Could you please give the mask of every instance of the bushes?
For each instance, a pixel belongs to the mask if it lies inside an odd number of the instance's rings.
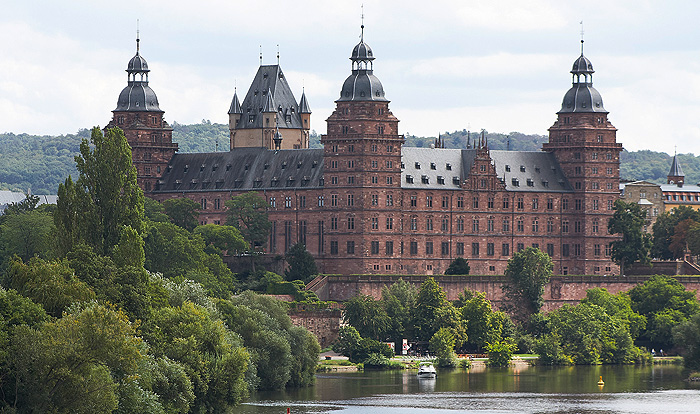
[[[495,367],[503,367],[509,365],[512,355],[517,348],[516,344],[511,339],[503,339],[505,340],[496,341],[492,343],[487,343],[486,348],[488,359],[487,365]]]

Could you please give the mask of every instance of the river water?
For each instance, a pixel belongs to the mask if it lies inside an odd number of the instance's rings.
[[[327,413],[350,414],[368,413],[391,414],[416,413],[422,414],[463,412],[474,413],[546,413],[567,414],[650,413],[700,413],[700,385],[686,383],[681,368],[673,365],[635,366],[533,367],[524,365],[500,369],[483,367],[466,370],[438,371],[437,380],[417,379],[414,371],[378,371],[318,374],[315,386],[302,389],[254,394],[244,405],[236,408],[235,412],[250,414],[286,413],[288,407],[292,413]],[[606,384],[601,387],[596,385],[601,375]]]

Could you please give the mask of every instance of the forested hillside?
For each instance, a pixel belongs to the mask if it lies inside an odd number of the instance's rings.
[[[78,152],[81,138],[89,136],[89,130],[83,129],[74,134],[55,136],[42,136],[7,133],[0,134],[0,188],[26,192],[29,188],[33,194],[56,194],[59,183],[63,182],[68,175],[76,176],[74,157]],[[185,125],[173,122],[173,140],[179,144],[180,152],[198,152],[227,151],[229,147],[228,125],[212,123],[204,119],[200,124]],[[627,180],[645,180],[664,184],[671,162],[671,156],[665,153],[646,150],[632,152],[624,151],[621,157],[621,178]],[[506,134],[486,132],[486,136],[490,149],[503,149],[537,151],[548,138],[544,135],[528,135],[516,132]],[[466,148],[468,140],[472,143],[479,138],[480,133],[461,130],[440,135],[446,148]],[[679,154],[679,159],[686,176],[686,183],[696,183],[700,181],[700,157],[692,154]],[[434,143],[436,137],[420,137],[409,134],[406,138],[406,146],[426,147]],[[312,130],[310,147],[320,149],[320,135]]]

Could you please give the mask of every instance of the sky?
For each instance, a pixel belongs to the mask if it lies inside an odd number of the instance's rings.
[[[582,21],[586,54],[595,69],[593,85],[601,94],[611,122],[618,128],[618,140],[627,149],[700,154],[700,25],[700,1],[591,0],[585,2],[537,0],[433,0],[429,2],[409,0],[306,0],[288,1],[250,0],[190,0],[106,1],[100,0],[36,1],[0,0],[0,132],[58,135],[106,124],[127,81],[126,66],[135,53],[137,19],[140,28],[141,52],[151,70],[149,79],[168,121],[186,124],[203,122],[227,123],[227,112],[236,87],[242,100],[257,70],[261,48],[264,64],[276,64],[278,46],[281,66],[298,101],[304,89],[312,111],[312,128],[321,134],[351,67],[349,56],[360,35],[361,14],[364,9],[364,40],[374,49],[374,74],[381,80],[392,111],[400,120],[400,133],[425,136],[465,129],[504,133],[517,132],[546,135],[571,84],[571,65],[580,54]]]

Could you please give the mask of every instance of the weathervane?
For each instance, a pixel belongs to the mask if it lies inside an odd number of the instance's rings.
[[[581,31],[580,30],[581,38],[581,54],[583,54],[584,35],[584,32],[583,21],[580,21]]]

